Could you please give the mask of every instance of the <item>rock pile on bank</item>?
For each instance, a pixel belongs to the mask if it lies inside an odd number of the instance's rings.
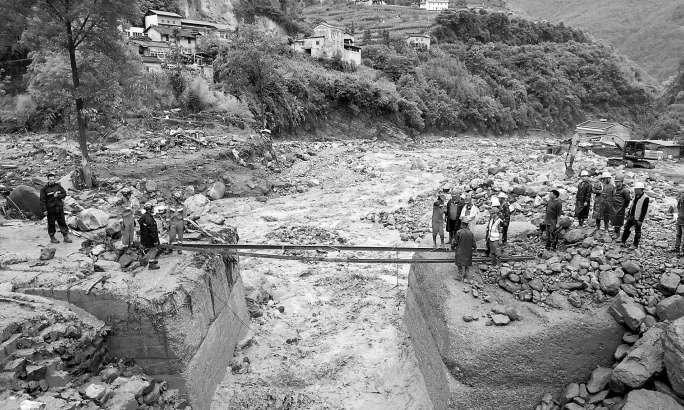
[[[177,390],[169,389],[165,382],[160,382],[148,377],[132,363],[112,360],[106,353],[106,339],[109,329],[98,319],[76,307],[35,296],[6,292],[1,292],[0,298],[0,409],[64,409],[87,408],[128,409],[149,408],[186,408],[186,403],[181,399]]]

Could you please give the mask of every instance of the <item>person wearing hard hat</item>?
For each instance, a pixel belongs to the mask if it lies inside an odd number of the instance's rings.
[[[47,216],[48,233],[50,238],[50,243],[60,243],[55,237],[56,229],[55,224],[57,224],[63,237],[64,243],[70,243],[73,241],[68,237],[69,230],[65,220],[63,204],[63,200],[67,195],[66,191],[56,179],[56,175],[51,172],[47,174],[48,183],[41,188],[39,197],[41,213]]]
[[[445,204],[443,198],[441,194],[439,194],[436,201],[433,203],[432,222],[432,230],[433,244],[434,248],[437,248],[436,239],[439,234],[441,241],[441,246],[444,247],[444,243],[445,211]]]
[[[156,260],[157,251],[156,248],[159,244],[159,240],[157,223],[153,215],[154,209],[152,203],[149,202],[144,205],[144,214],[139,218],[138,222],[140,229],[140,242],[147,253],[149,259]],[[150,268],[155,265],[151,263]]]
[[[475,224],[479,218],[480,214],[478,207],[474,203],[471,192],[466,194],[462,195],[463,201],[460,214],[460,221],[467,219],[471,224]]]
[[[460,214],[460,207],[463,201],[460,194],[457,192],[456,188],[452,188],[451,191],[452,194],[450,199],[446,203],[445,209],[446,229],[448,236],[449,243],[451,243],[456,232],[459,229],[461,221]]]
[[[184,221],[185,213],[182,195],[179,191],[175,191],[172,195],[172,203],[169,208],[169,245],[177,241],[182,244],[183,240],[184,226]],[[178,254],[182,253],[182,250],[178,249]]]
[[[613,215],[612,223],[614,228],[614,233],[617,239],[619,238],[620,232],[625,220],[625,213],[631,199],[631,194],[629,189],[624,184],[624,176],[620,175],[615,177],[615,187],[616,191],[612,201]]]
[[[473,234],[470,230],[468,220],[463,220],[461,223],[461,227],[457,232],[452,243],[452,247],[455,252],[455,263],[457,267],[457,280],[469,279],[469,269],[472,265],[472,257],[473,253],[477,248],[475,239]]]
[[[490,213],[490,217],[487,225],[485,238],[486,248],[486,254],[491,257],[493,265],[496,265],[501,254],[500,249],[501,239],[502,221],[500,217],[499,202],[497,198],[493,197],[491,200],[492,207]]]
[[[684,239],[683,241],[684,233],[684,188],[680,188],[677,204],[676,229],[676,237],[675,246],[672,252],[676,252],[680,257],[684,255]]]
[[[547,202],[544,221],[546,234],[546,250],[556,249],[558,240],[558,220],[562,214],[562,203],[559,198],[560,194],[558,190],[554,189],[549,193],[549,201]]]
[[[643,182],[634,182],[634,198],[632,199],[628,208],[626,216],[627,220],[625,224],[621,240],[624,247],[630,235],[632,227],[634,227],[635,233],[633,244],[634,248],[638,248],[642,230],[642,225],[648,212],[649,201],[649,197],[644,193],[645,185]]]
[[[578,186],[576,197],[575,214],[575,218],[578,220],[579,226],[583,226],[589,215],[590,206],[591,202],[592,186],[589,180],[589,173],[585,170],[580,172],[581,180]]]
[[[508,196],[505,192],[500,192],[497,196],[500,204],[499,209],[501,221],[501,244],[506,246],[507,238],[508,228],[510,224],[510,220],[511,216],[510,209],[508,201]]]
[[[595,216],[597,229],[600,229],[600,224],[603,220],[606,232],[609,228],[609,223],[612,219],[613,213],[613,209],[612,205],[615,192],[615,188],[611,181],[612,176],[607,170],[601,174],[601,191],[598,197],[597,209],[597,213]]]

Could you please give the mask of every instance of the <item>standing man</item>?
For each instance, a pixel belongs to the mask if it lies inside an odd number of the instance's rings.
[[[635,233],[633,244],[634,248],[638,248],[639,242],[641,237],[642,225],[648,212],[649,198],[644,192],[645,186],[643,182],[635,182],[634,187],[635,196],[630,203],[627,213],[627,221],[625,224],[623,233],[621,238],[623,246],[625,245],[631,233],[631,228],[634,227]]]
[[[502,221],[499,215],[499,210],[497,206],[493,206],[490,212],[490,218],[487,225],[486,234],[487,253],[491,258],[493,264],[497,266],[500,253],[501,227]]]
[[[51,243],[60,243],[54,236],[56,232],[55,222],[58,224],[65,243],[71,243],[72,241],[68,235],[68,227],[65,220],[63,205],[63,200],[67,195],[65,190],[57,181],[54,173],[47,173],[48,183],[40,190],[40,196],[41,214],[47,213],[48,232]]]
[[[439,235],[441,240],[441,246],[444,247],[444,231],[445,219],[445,206],[442,195],[439,194],[436,201],[433,203],[432,222],[432,228],[433,246],[437,249],[436,240],[437,235]],[[450,240],[452,239],[450,236]]]
[[[600,222],[604,221],[605,230],[609,231],[609,223],[612,219],[613,215],[613,198],[615,195],[615,187],[611,182],[612,175],[607,171],[604,171],[601,176],[601,190],[598,204],[598,213],[595,217],[597,221],[597,229],[600,229]]]
[[[169,245],[177,241],[182,244],[183,240],[185,212],[181,192],[175,191],[172,196],[172,203],[169,208]],[[181,254],[182,250],[178,249],[178,253]]]
[[[684,233],[684,188],[680,188],[679,196],[677,204],[676,228],[676,239],[675,246],[672,252],[677,252],[679,257],[684,256],[684,239],[683,241]]]
[[[625,211],[631,200],[631,195],[629,189],[624,184],[624,176],[618,175],[615,179],[615,194],[613,197],[612,207],[613,211],[613,219],[612,221],[616,238],[619,238],[620,232],[625,220]]]
[[[582,179],[579,184],[576,197],[575,216],[577,219],[580,227],[584,225],[584,223],[588,217],[590,208],[592,190],[592,186],[588,179],[589,175],[587,171],[583,170],[580,175]]]
[[[457,267],[457,279],[461,280],[470,278],[469,271],[470,266],[472,266],[472,257],[473,253],[476,249],[476,242],[473,234],[469,229],[467,220],[463,220],[461,223],[461,229],[456,234],[452,246],[455,251],[455,263]]]
[[[461,209],[460,216],[460,220],[467,220],[471,223],[476,224],[476,222],[479,218],[480,214],[478,207],[474,203],[471,192],[461,195],[463,202]]]
[[[562,215],[562,204],[558,197],[560,196],[559,191],[553,189],[549,195],[549,200],[546,207],[545,218],[544,223],[547,234],[546,247],[547,250],[556,249],[558,241],[558,232],[557,225],[559,217]]]
[[[451,195],[451,199],[447,202],[446,207],[446,229],[448,233],[448,239],[451,244],[457,230],[459,229],[461,221],[459,209],[462,202],[461,198],[459,194],[455,192]]]
[[[158,229],[156,221],[152,214],[153,214],[153,205],[149,202],[144,205],[144,212],[138,222],[140,227],[140,241],[147,254],[147,260],[156,261],[157,251],[157,247],[159,244]],[[157,264],[150,264],[151,267]]]
[[[502,221],[501,228],[501,241],[502,245],[506,245],[507,239],[508,228],[510,224],[510,209],[508,201],[508,195],[501,191],[498,195],[500,206],[500,216]]]

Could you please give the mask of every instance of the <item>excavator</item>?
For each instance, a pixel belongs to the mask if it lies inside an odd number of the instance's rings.
[[[655,168],[654,163],[646,159],[646,141],[640,140],[628,140],[623,143],[616,140],[615,143],[617,147],[621,150],[623,154],[621,158],[619,157],[608,158],[607,163],[610,166],[616,166],[623,165],[628,168],[644,168],[651,169]]]

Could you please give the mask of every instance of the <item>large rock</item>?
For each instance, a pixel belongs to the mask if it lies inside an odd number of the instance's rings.
[[[646,314],[642,305],[636,302],[624,292],[619,292],[617,296],[610,305],[609,312],[617,322],[625,325],[633,331],[637,331],[646,317]]]
[[[622,410],[682,410],[684,407],[678,404],[673,398],[666,394],[656,391],[642,389],[634,390],[628,394]]]
[[[668,320],[673,321],[678,319],[684,315],[684,296],[678,295],[674,295],[669,297],[662,300],[656,307],[656,314],[660,320]]]
[[[607,270],[600,273],[599,280],[602,290],[606,293],[610,295],[615,295],[620,291],[621,280],[615,272],[611,270]]]
[[[586,384],[586,388],[589,393],[594,394],[599,392],[604,389],[610,380],[612,371],[612,369],[607,367],[600,367],[600,366],[595,369],[592,372],[590,379]]]
[[[526,312],[533,308],[534,313],[505,327],[487,326],[486,321],[464,322],[462,316],[483,310],[481,300],[464,295],[461,287],[453,281],[453,268],[447,264],[416,264],[410,269],[405,319],[424,379],[434,408],[447,408],[450,401],[452,408],[483,409],[514,408],[534,408],[539,397],[549,391],[559,391],[570,383],[583,379],[597,366],[607,366],[611,363],[615,348],[620,344],[623,330],[609,315],[606,308],[589,307],[586,311],[565,310],[545,310],[517,300],[514,296],[496,286],[483,289],[492,299]],[[434,254],[417,254],[415,258],[434,258]]]
[[[210,187],[207,192],[207,197],[208,195],[211,199],[216,200],[220,199],[224,197],[226,191],[226,187],[224,183],[219,181],[218,181],[213,183]]]
[[[36,189],[26,185],[19,185],[10,192],[8,203],[9,207],[18,209],[29,217],[38,217],[41,215],[40,194]]]
[[[576,243],[580,242],[585,239],[588,235],[589,233],[583,229],[579,228],[581,229],[574,229],[570,230],[565,234],[564,238],[567,243]]]
[[[88,208],[78,214],[76,222],[77,229],[81,231],[89,231],[101,228],[107,226],[109,215],[105,212],[99,209],[95,208]]]
[[[628,354],[613,370],[611,381],[616,382],[618,386],[623,385],[633,389],[642,387],[655,373],[662,371],[663,367],[663,355],[664,357],[662,338],[664,333],[665,324],[660,323],[648,330],[635,344],[633,349]]]
[[[680,396],[684,398],[684,316],[671,323],[667,328],[663,338],[664,362],[668,377],[673,390]]]
[[[676,290],[680,283],[681,279],[679,275],[673,272],[670,271],[663,273],[660,279],[660,285],[666,293],[672,294],[676,292]]]
[[[210,205],[210,201],[205,195],[201,194],[195,194],[185,200],[184,205],[186,213],[189,217],[199,217],[203,215],[208,212]]]
[[[629,261],[624,261],[621,265],[622,268],[625,273],[635,276],[634,275],[641,271],[641,266],[640,268],[639,264],[632,260],[627,260]]]

